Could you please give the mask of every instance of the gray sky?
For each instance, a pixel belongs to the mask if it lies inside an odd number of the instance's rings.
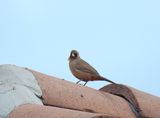
[[[78,80],[72,76],[68,67],[68,57],[71,50],[76,48],[79,52],[81,57],[97,69],[100,74],[118,83],[122,83],[152,94],[160,96],[160,6],[160,0],[136,0],[132,1],[124,0],[114,0],[110,1],[104,0],[82,0],[78,1],[72,0],[56,0],[58,1],[50,0],[0,0],[0,52],[1,56],[0,60],[0,64],[14,64],[19,66],[28,67],[32,69],[37,70],[50,75],[59,77],[74,82]],[[95,82],[89,82],[87,86],[98,89],[109,83],[97,81]]]

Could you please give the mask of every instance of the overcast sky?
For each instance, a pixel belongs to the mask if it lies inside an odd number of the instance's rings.
[[[76,48],[79,52],[81,57],[97,69],[100,74],[118,83],[125,84],[149,93],[160,96],[160,1],[158,0],[101,0],[78,0],[80,1],[72,0],[23,0],[0,0],[0,7],[0,64],[12,64],[33,69],[56,77],[63,78],[69,81],[76,82],[77,80],[71,73],[68,66],[68,57],[71,50]],[[87,86],[98,89],[109,83],[97,81],[95,82],[89,82]]]

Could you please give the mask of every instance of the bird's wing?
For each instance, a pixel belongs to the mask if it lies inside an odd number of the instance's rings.
[[[98,75],[99,77],[99,73],[89,64],[83,60],[82,59],[78,61],[77,61],[76,65],[76,69],[83,72],[88,73],[95,75]]]

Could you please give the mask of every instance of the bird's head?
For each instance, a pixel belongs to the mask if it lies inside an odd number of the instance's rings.
[[[69,60],[71,60],[79,58],[79,54],[77,50],[72,50],[69,57]]]

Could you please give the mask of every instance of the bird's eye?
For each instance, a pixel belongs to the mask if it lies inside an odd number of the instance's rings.
[[[75,53],[72,53],[72,57],[75,57]]]

